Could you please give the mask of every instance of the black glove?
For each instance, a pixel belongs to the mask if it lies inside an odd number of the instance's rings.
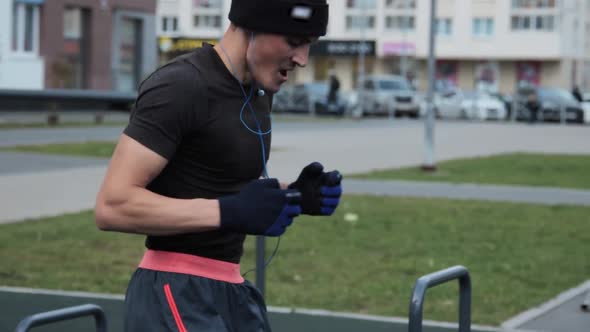
[[[304,168],[295,182],[291,183],[287,188],[298,190],[301,194],[301,203],[302,213],[310,215],[332,215],[339,203],[342,192],[341,183],[342,177],[340,173],[336,170],[329,172],[323,172],[323,165],[318,162],[313,162]]]
[[[220,229],[245,234],[257,235],[278,236],[284,233],[286,229],[292,222],[294,217],[298,216],[301,212],[300,201],[301,194],[295,190],[281,190],[277,179],[264,179],[253,181],[245,186],[240,192],[234,195],[219,198],[221,221]]]

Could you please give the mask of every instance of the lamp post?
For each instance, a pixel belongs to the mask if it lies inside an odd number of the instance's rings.
[[[357,85],[358,95],[358,100],[359,106],[361,110],[361,117],[364,104],[364,97],[363,79],[365,75],[365,25],[366,21],[365,4],[365,0],[359,0],[361,17],[360,18],[360,40],[358,49],[359,55],[358,63],[359,62]]]
[[[425,118],[425,159],[422,168],[425,171],[435,171],[436,167],[434,157],[434,112],[433,103],[434,99],[435,77],[436,64],[435,61],[435,35],[436,31],[435,27],[436,13],[436,0],[431,0],[430,3],[431,8],[430,17],[429,47],[428,68],[428,81],[427,104],[427,110]]]

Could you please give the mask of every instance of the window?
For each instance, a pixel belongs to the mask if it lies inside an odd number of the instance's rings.
[[[198,8],[208,8],[221,9],[222,5],[222,0],[193,0],[193,7]]]
[[[538,30],[553,31],[554,29],[554,17],[550,15],[546,15],[544,16],[537,16],[536,19],[536,29]]]
[[[555,0],[512,0],[512,7],[515,8],[531,8],[529,9],[536,8],[555,8]]]
[[[410,16],[404,15],[406,16],[385,16],[385,28],[392,30],[403,30],[401,31],[410,30],[415,30],[415,20],[414,16]]]
[[[553,31],[555,27],[554,19],[555,21],[554,15],[542,15],[536,16],[528,15],[530,16],[516,15],[511,16],[511,27],[513,31],[533,30],[546,31]]]
[[[449,18],[437,18],[435,24],[436,31],[437,35],[444,35],[448,36],[452,34],[452,20]]]
[[[223,0],[193,0],[193,26],[196,28],[213,29],[217,29],[221,28],[221,22],[222,8]]]
[[[366,29],[373,29],[375,25],[375,17],[373,16],[364,16],[366,17],[355,15],[348,15],[346,18],[346,28],[349,30],[353,30],[365,28]]]
[[[414,9],[416,6],[416,0],[385,0],[385,6],[386,8],[407,9]]]
[[[37,5],[22,3],[14,3],[13,10],[12,48],[16,53],[36,53],[38,49],[39,31],[38,32],[39,20],[39,6]]]
[[[492,18],[474,18],[473,21],[473,27],[472,25],[473,32],[473,36],[479,37],[488,36],[492,36],[493,34],[494,26],[494,22]]]
[[[63,33],[64,43],[61,50],[60,58],[60,62],[53,67],[53,73],[59,81],[59,88],[73,88],[79,89],[87,87],[87,76],[88,50],[86,41],[88,37],[88,32],[85,28],[89,13],[80,7],[66,6],[63,12]]]
[[[63,16],[64,28],[63,33],[64,39],[80,39],[82,36],[82,12],[77,8],[72,7],[64,9]]]
[[[221,26],[221,17],[218,15],[195,15],[194,17],[193,24],[194,22],[194,27],[199,28],[220,28]]]
[[[375,9],[376,7],[376,0],[347,0],[347,8],[366,9]]]
[[[178,30],[178,21],[177,17],[169,16],[162,16],[161,27],[161,31],[164,32],[177,32]]]

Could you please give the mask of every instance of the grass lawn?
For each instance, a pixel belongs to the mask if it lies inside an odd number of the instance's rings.
[[[559,187],[586,189],[590,189],[590,155],[563,155],[520,153],[512,153],[486,157],[451,160],[437,163],[437,172],[424,172],[417,167],[411,167],[399,169],[383,170],[377,170],[369,173],[352,175],[348,177],[367,179],[394,180],[441,181],[445,182],[518,185]]]
[[[473,297],[472,314],[474,323],[496,325],[522,311],[546,301],[564,290],[582,283],[590,274],[590,261],[585,254],[590,242],[590,208],[432,199],[413,199],[361,196],[345,196],[337,213],[329,218],[299,218],[282,239],[279,252],[267,270],[268,304],[278,306],[318,308],[332,310],[407,317],[410,295],[414,282],[419,276],[458,264],[466,266],[472,275]],[[0,285],[115,293],[123,294],[129,278],[143,252],[143,236],[101,232],[95,229],[91,211],[57,217],[0,226]],[[424,318],[445,321],[456,321],[458,294],[457,282],[432,289],[427,294]],[[242,272],[254,267],[254,240],[248,239]],[[345,213],[355,213],[360,218],[355,222],[344,220]],[[275,240],[269,238],[267,252],[274,248]],[[255,275],[251,272],[249,279],[254,280]]]
[[[46,123],[9,123],[0,123],[0,130],[21,129],[37,129],[60,128],[67,128],[90,127],[111,127],[115,126],[118,127],[122,127],[127,124],[124,122],[105,122],[98,124],[91,122],[66,122],[60,123],[56,125],[49,125]]]
[[[9,122],[0,122],[0,130],[23,129],[30,129],[65,128],[88,127],[107,127],[112,126],[123,127],[127,126],[127,122],[119,121],[108,121],[98,124],[91,121],[77,122],[71,121],[73,122],[61,122],[56,125],[50,125],[45,122],[31,122],[27,123]],[[273,121],[280,123],[325,123],[341,121],[350,121],[350,119],[345,117],[325,116],[311,116],[307,114],[272,113]]]
[[[40,145],[21,145],[10,147],[0,147],[0,151],[6,151],[25,152],[64,155],[81,156],[107,158],[111,157],[116,146],[116,142],[104,141],[89,141],[91,142],[77,143],[64,143]],[[272,148],[272,152],[284,151],[284,148]]]
[[[108,141],[89,141],[91,142],[77,143],[63,143],[57,144],[35,145],[22,145],[11,147],[0,148],[0,150],[22,152],[42,153],[51,154],[80,156],[99,157],[110,158],[117,143]]]

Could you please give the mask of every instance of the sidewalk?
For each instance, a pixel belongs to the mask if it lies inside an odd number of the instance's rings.
[[[58,169],[31,173],[15,173],[0,175],[0,212],[0,223],[13,222],[29,218],[35,218],[85,210],[93,208],[96,196],[106,170],[105,164],[80,168]],[[484,185],[402,181],[369,181],[344,178],[343,186],[345,194],[362,194],[394,196],[447,198],[473,200],[507,201],[542,204],[570,204],[590,206],[590,190],[582,190],[516,186]]]

